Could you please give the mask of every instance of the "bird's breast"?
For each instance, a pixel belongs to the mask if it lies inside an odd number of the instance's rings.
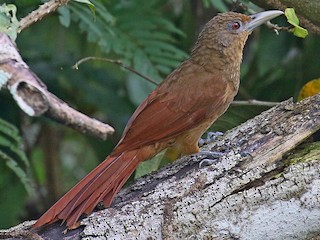
[[[213,98],[211,103],[209,107],[208,106],[207,117],[207,122],[212,123],[218,118],[226,111],[233,100],[238,90],[238,84],[233,81],[226,84],[225,83],[225,88],[218,95]]]

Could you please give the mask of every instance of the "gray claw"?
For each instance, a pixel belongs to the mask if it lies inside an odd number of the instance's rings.
[[[213,159],[206,159],[202,160],[199,164],[199,168],[201,168],[212,165],[213,164],[217,161],[217,159],[211,160]]]
[[[211,165],[216,162],[219,158],[223,156],[224,154],[220,152],[210,151],[202,151],[194,155],[200,157],[200,158],[204,157],[204,158],[199,164],[199,168],[203,168],[202,167]]]

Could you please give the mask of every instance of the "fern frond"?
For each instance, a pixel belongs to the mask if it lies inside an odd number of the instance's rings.
[[[104,6],[101,2],[93,0],[92,2],[96,7],[95,21],[89,9],[82,5],[73,3],[69,5],[74,20],[78,22],[81,30],[87,34],[87,40],[98,44],[103,52],[115,54],[125,63],[129,65],[139,72],[159,81],[174,68],[184,59],[189,56],[177,47],[174,36],[183,36],[183,32],[174,25],[174,24],[163,16],[161,6],[162,2],[157,0],[144,1],[139,0],[124,2],[112,2]],[[154,87],[143,81],[135,81],[138,77],[128,73],[128,81],[134,81],[134,85],[130,84],[129,92],[131,91],[144,92],[139,99],[131,96],[136,95],[129,93],[133,102],[137,103],[149,93]]]
[[[33,190],[31,186],[30,180],[27,176],[26,171],[23,169],[28,169],[29,165],[28,159],[25,154],[22,147],[23,146],[22,141],[17,128],[3,119],[0,119],[0,160],[5,161],[6,165],[12,172],[16,174],[28,193],[28,194],[33,195]],[[20,166],[22,162],[24,166]]]

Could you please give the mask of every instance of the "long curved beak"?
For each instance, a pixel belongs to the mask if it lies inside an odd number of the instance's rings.
[[[275,10],[271,10],[262,12],[252,15],[250,15],[251,20],[244,26],[244,29],[248,31],[252,31],[255,28],[272,19],[285,13],[281,12],[283,11]]]

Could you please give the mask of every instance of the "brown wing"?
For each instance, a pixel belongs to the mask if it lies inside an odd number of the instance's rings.
[[[227,87],[227,83],[220,79],[221,74],[218,72],[214,74],[205,71],[201,66],[192,64],[191,62],[184,62],[179,70],[175,71],[141,103],[132,116],[127,125],[122,137],[113,153],[117,153],[134,149],[161,141],[173,138],[185,131],[191,129],[208,118],[208,116],[215,108],[219,108],[225,101],[225,92]]]

